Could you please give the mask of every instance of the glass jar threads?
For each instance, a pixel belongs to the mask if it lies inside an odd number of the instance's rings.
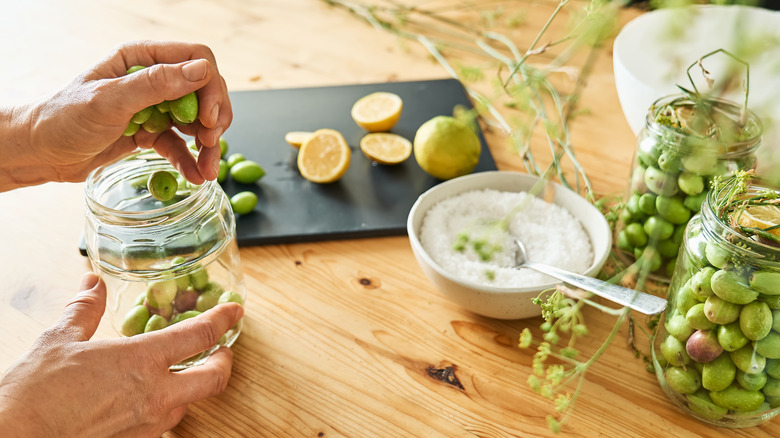
[[[660,385],[669,398],[686,412],[706,422],[727,427],[752,427],[780,413],[780,230],[761,224],[759,210],[780,215],[780,189],[767,187],[749,173],[739,171],[735,176],[717,184],[708,194],[699,214],[693,217],[687,227],[669,290],[669,303],[653,343],[653,362]]]
[[[224,301],[244,302],[246,293],[235,234],[235,220],[228,198],[216,182],[208,181],[199,186],[193,185],[183,179],[167,161],[152,151],[142,151],[117,162],[99,168],[91,173],[85,184],[86,214],[85,238],[87,253],[95,271],[105,282],[108,294],[107,309],[115,329],[125,337],[163,328],[199,314]],[[165,201],[156,200],[147,189],[148,178],[157,171],[168,171],[177,177],[178,187],[172,199]],[[214,347],[176,365],[171,369],[181,369],[201,363],[218,347]],[[241,321],[218,342],[229,347],[239,335],[242,325]]]
[[[681,95],[659,98],[647,112],[646,126],[638,135],[636,152],[633,161],[630,182],[625,198],[625,206],[618,219],[616,241],[619,255],[628,264],[643,259],[645,270],[651,272],[654,279],[668,281],[672,272],[686,224],[694,214],[698,212],[714,177],[754,168],[756,163],[755,151],[761,143],[762,126],[757,116],[740,106],[725,100],[701,98],[697,100]]]

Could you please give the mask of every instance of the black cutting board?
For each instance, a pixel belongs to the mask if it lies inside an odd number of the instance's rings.
[[[371,92],[386,91],[398,94],[403,100],[403,110],[397,125],[390,131],[413,141],[415,133],[422,123],[437,115],[451,115],[456,105],[472,108],[462,84],[454,79],[433,80],[303,88],[230,92],[234,116],[232,124],[223,136],[229,145],[228,155],[239,152],[249,159],[257,162],[266,170],[266,175],[254,185],[239,184],[228,178],[222,185],[228,196],[247,190],[256,192],[259,202],[254,212],[236,217],[238,245],[256,245],[399,235],[405,235],[407,214],[418,196],[441,181],[426,174],[417,164],[413,155],[401,164],[390,166],[376,164],[366,157],[359,148],[360,139],[367,133],[351,119],[350,110],[355,101]],[[302,178],[297,169],[297,150],[284,141],[285,133],[292,131],[314,131],[321,128],[332,128],[342,133],[352,151],[351,163],[346,173],[339,181],[329,184],[316,184]],[[475,172],[497,169],[483,136],[478,132],[483,150]]]

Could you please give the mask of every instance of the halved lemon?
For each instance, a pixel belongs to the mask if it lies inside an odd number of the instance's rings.
[[[400,163],[407,159],[411,154],[412,150],[412,143],[407,139],[397,134],[380,132],[378,133],[371,133],[367,134],[361,139],[360,144],[361,149],[367,157],[381,164],[386,164],[390,165]]]
[[[287,143],[296,148],[300,148],[303,143],[308,137],[312,135],[312,132],[300,131],[291,131],[286,134],[284,138]]]
[[[776,205],[759,205],[749,207],[743,212],[739,219],[739,224],[745,227],[757,228],[765,230],[779,237],[780,237],[780,227],[772,229],[768,229],[780,225],[780,206]]]
[[[403,104],[402,99],[398,95],[388,92],[374,92],[363,97],[356,101],[351,110],[351,115],[354,121],[361,127],[367,131],[374,132],[388,131],[394,127],[399,120],[402,110]]]
[[[336,181],[342,177],[349,167],[351,156],[351,151],[342,134],[334,129],[320,129],[311,134],[303,143],[300,148],[297,159],[298,168],[302,176],[308,180],[317,183],[328,183]]]

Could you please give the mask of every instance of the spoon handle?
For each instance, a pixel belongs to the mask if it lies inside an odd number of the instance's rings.
[[[667,302],[665,299],[649,294],[609,283],[599,279],[570,272],[551,266],[532,262],[525,262],[520,266],[530,268],[556,278],[574,286],[587,290],[599,296],[610,300],[616,303],[640,312],[647,315],[653,315],[661,313],[666,308]]]

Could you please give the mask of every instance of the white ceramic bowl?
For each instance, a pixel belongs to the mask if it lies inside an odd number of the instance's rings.
[[[491,189],[509,192],[528,192],[540,178],[523,173],[504,171],[490,171],[477,173],[457,178],[438,184],[421,195],[410,210],[407,222],[407,230],[413,252],[424,273],[442,294],[460,306],[480,315],[500,319],[521,319],[540,315],[540,307],[531,302],[541,291],[554,287],[555,282],[527,287],[494,287],[474,283],[460,279],[440,267],[425,250],[419,239],[420,230],[427,211],[440,201],[464,192],[483,189]],[[611,232],[607,221],[598,209],[578,194],[553,182],[554,190],[554,203],[565,208],[581,222],[590,239],[593,249],[593,263],[583,274],[593,276],[599,272],[610,252],[612,243]]]
[[[780,66],[780,12],[755,7],[739,6],[697,5],[688,7],[660,9],[643,14],[629,22],[622,28],[615,40],[613,50],[613,64],[616,88],[622,110],[635,135],[644,127],[645,117],[652,103],[660,97],[679,93],[675,84],[691,89],[686,69],[700,57],[719,48],[737,54],[750,64],[750,89],[748,107],[761,118],[765,129],[763,138],[764,152],[779,148],[780,140],[780,83],[776,77]],[[715,77],[730,61],[728,57],[720,54],[706,59],[704,65]],[[690,74],[701,91],[707,90],[700,69],[694,66]],[[744,99],[744,95],[736,91],[723,96],[740,104]],[[748,56],[740,48],[741,43],[754,51],[753,56]]]

